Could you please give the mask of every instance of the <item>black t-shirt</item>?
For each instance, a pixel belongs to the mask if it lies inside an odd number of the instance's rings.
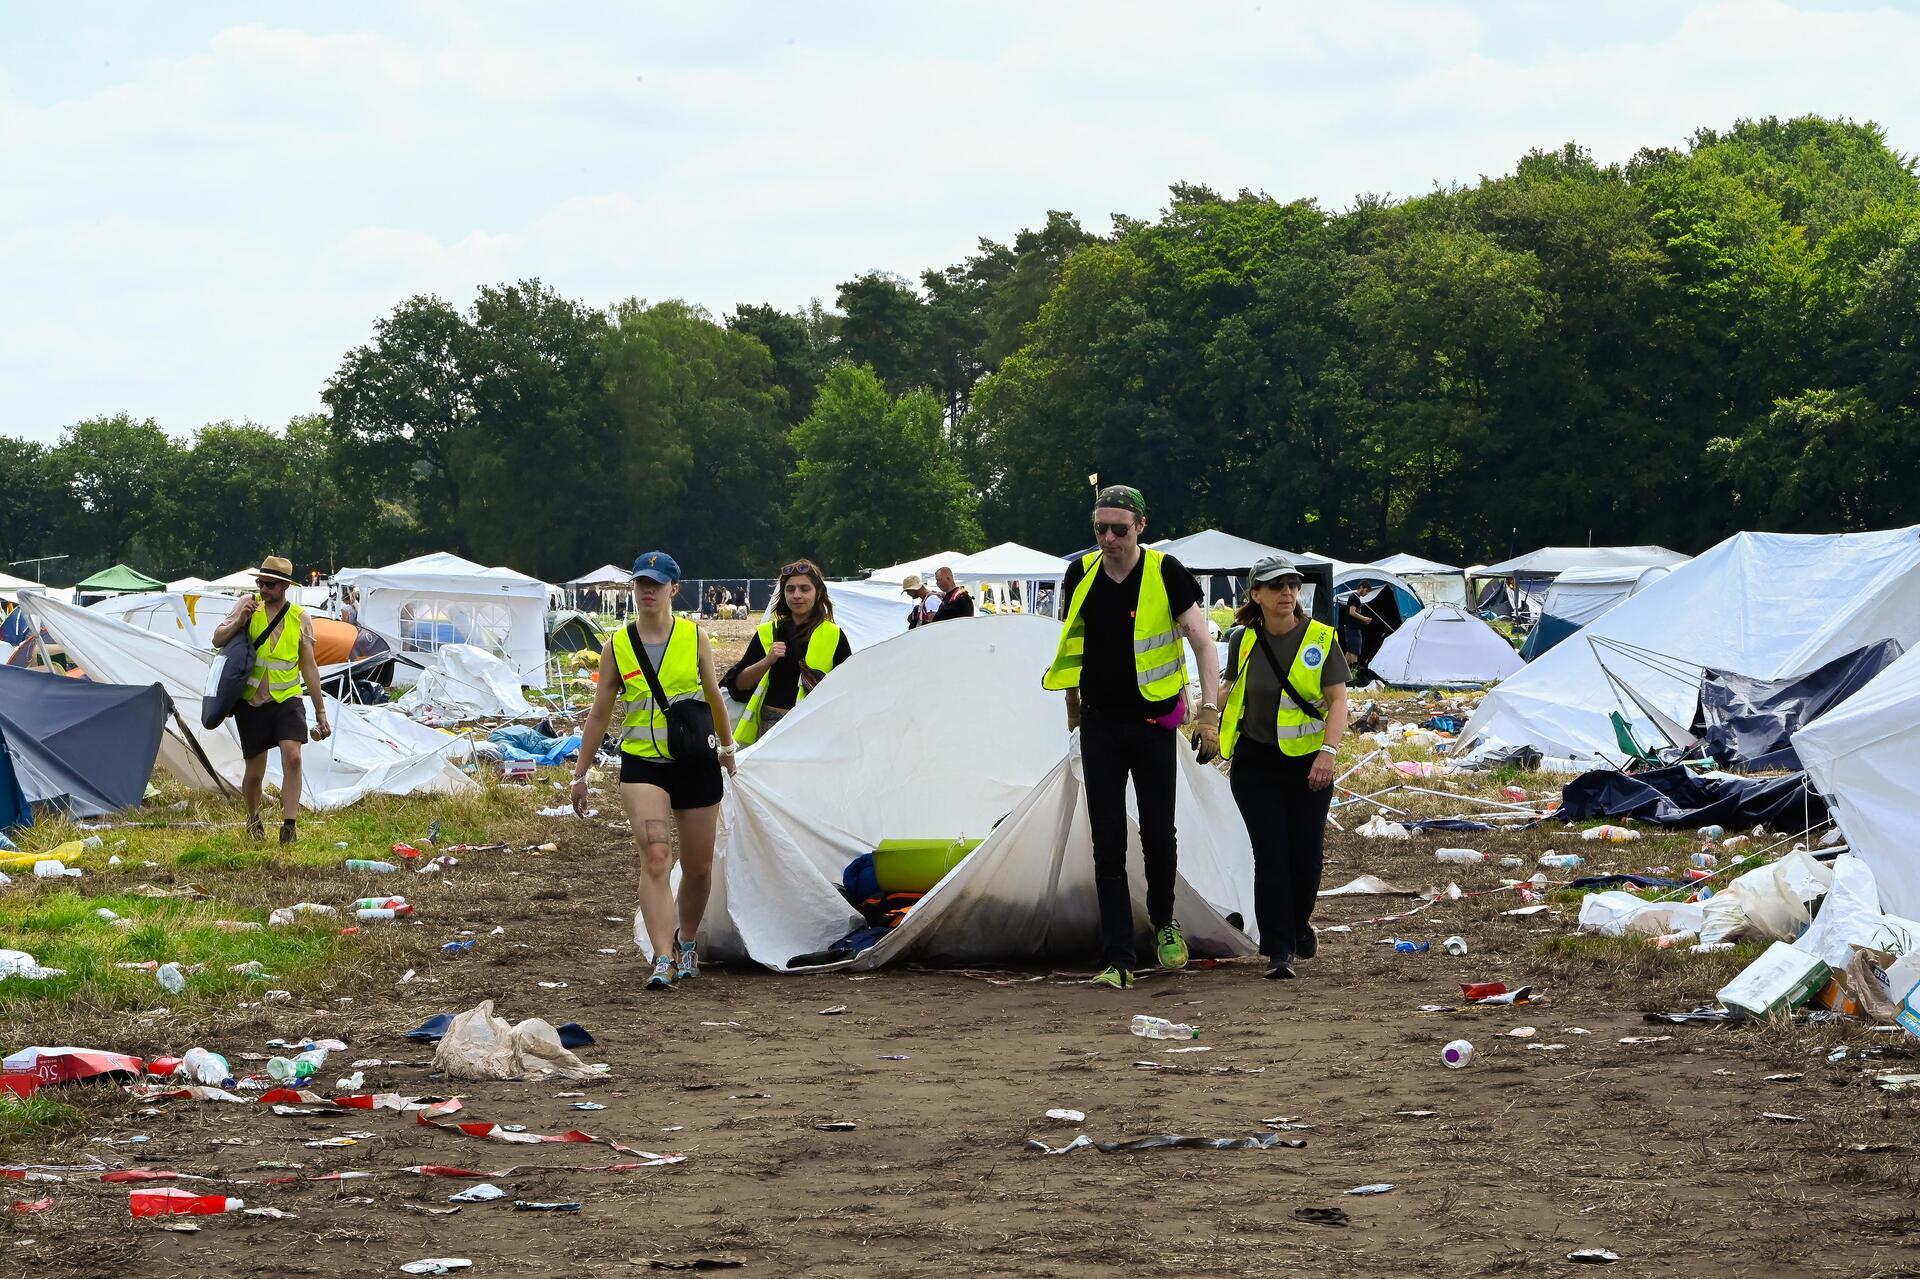
[[[1163,715],[1175,706],[1178,696],[1150,702],[1139,694],[1133,652],[1133,627],[1146,559],[1145,553],[1124,582],[1116,583],[1096,560],[1093,580],[1081,610],[1084,638],[1080,693],[1083,709],[1109,718],[1148,719]],[[1175,620],[1204,597],[1197,579],[1172,556],[1162,556],[1161,570],[1171,613]],[[1070,601],[1086,572],[1077,560],[1067,570],[1062,585],[1063,597]]]
[[[795,641],[793,624],[785,619],[776,619],[775,639],[789,644],[786,656],[775,663],[765,677],[769,681],[765,706],[783,710],[792,709],[798,703],[799,663],[806,651],[806,643]],[[757,629],[744,654],[727,672],[722,682],[725,692],[742,704],[751,700],[755,685],[741,691],[737,685],[738,676],[745,668],[760,662],[766,653]],[[843,629],[833,659],[836,668],[851,656],[850,644]]]

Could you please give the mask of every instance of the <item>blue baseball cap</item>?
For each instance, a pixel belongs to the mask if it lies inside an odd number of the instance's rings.
[[[645,578],[663,584],[675,584],[681,579],[681,570],[674,558],[662,551],[650,551],[638,557],[634,563],[631,576],[635,580]]]

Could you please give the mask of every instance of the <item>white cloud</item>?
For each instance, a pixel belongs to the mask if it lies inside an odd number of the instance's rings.
[[[479,284],[536,275],[590,302],[683,296],[720,314],[741,300],[797,305],[867,268],[915,275],[1066,208],[1101,230],[1109,213],[1153,214],[1178,179],[1341,205],[1363,190],[1407,194],[1508,169],[1525,149],[1577,139],[1608,160],[1746,115],[1816,111],[1882,120],[1905,149],[1920,147],[1920,105],[1909,72],[1920,21],[1900,10],[1739,0],[1677,8],[1620,0],[1563,27],[1555,5],[1353,0],[1338,7],[1267,3],[1170,7],[1158,0],[916,7],[867,0],[798,9],[737,2],[655,12],[586,5],[484,10],[439,0],[370,31],[246,24],[217,29],[180,57],[121,56],[119,80],[73,97],[30,100],[0,61],[0,277],[8,281],[0,317],[0,428],[47,437],[77,417],[126,408],[183,431],[224,416],[274,421],[314,408],[324,378],[394,302],[427,290],[464,305]]]

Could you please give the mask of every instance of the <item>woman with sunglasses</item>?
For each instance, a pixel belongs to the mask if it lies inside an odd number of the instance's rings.
[[[797,705],[827,674],[851,655],[850,643],[833,618],[833,608],[822,573],[810,560],[801,559],[781,567],[773,618],[761,623],[743,656],[728,672],[723,684],[737,701],[747,701],[747,710],[737,729],[736,739],[742,746],[754,743]]]
[[[626,707],[620,743],[622,799],[641,853],[640,914],[655,960],[645,988],[659,991],[698,975],[696,940],[710,894],[719,805],[723,794],[722,768],[734,771],[734,750],[707,637],[691,619],[675,617],[671,604],[682,574],[674,558],[657,550],[640,556],[632,570],[633,619],[602,648],[596,697],[585,724],[570,798],[576,813],[584,814],[588,794],[586,774],[612,719],[616,698]],[[718,756],[676,760],[669,746],[668,706],[701,698],[711,708]],[[681,876],[677,900],[671,882],[676,828]],[[653,692],[656,682],[668,705],[660,706]]]

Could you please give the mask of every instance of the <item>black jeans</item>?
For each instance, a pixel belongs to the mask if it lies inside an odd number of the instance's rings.
[[[1128,841],[1126,795],[1128,778],[1132,778],[1138,808],[1149,921],[1156,930],[1172,920],[1176,863],[1175,799],[1178,733],[1148,722],[1106,718],[1090,712],[1084,716],[1081,729],[1082,761],[1105,963],[1131,971],[1135,962],[1133,916],[1126,864]]]
[[[1231,791],[1248,830],[1253,853],[1255,910],[1262,953],[1275,958],[1293,958],[1299,938],[1306,934],[1321,882],[1325,827],[1334,788],[1309,790],[1305,778],[1313,757],[1289,757],[1276,748],[1241,737],[1235,750],[1230,776]]]

